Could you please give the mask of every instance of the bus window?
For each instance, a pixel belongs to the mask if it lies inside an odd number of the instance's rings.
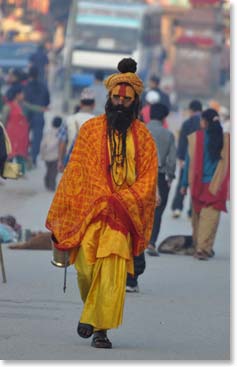
[[[104,25],[92,24],[91,23],[89,27],[87,24],[78,24],[76,31],[77,32],[76,36],[78,40],[76,46],[82,50],[92,50],[96,51],[111,50],[111,52],[132,52],[137,47],[138,35],[138,29],[134,28],[120,27]]]

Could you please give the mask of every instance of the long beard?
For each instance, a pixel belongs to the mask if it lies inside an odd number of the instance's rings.
[[[109,170],[111,171],[113,179],[116,185],[121,186],[127,177],[127,172],[122,183],[116,182],[113,172],[118,168],[116,167],[121,165],[123,168],[125,163],[127,166],[126,157],[126,143],[127,131],[134,119],[134,103],[127,108],[122,105],[114,106],[109,98],[106,104],[105,109],[106,114],[108,123],[108,131],[110,147],[111,155],[111,163],[109,166]],[[118,143],[117,145],[115,136],[118,132]]]
[[[105,109],[106,114],[108,123],[108,127],[112,129],[113,130],[117,130],[119,133],[124,134],[130,126],[132,124],[134,117],[134,103],[133,103],[128,107],[124,107],[123,105],[119,105],[115,106],[113,105],[110,99],[109,99],[106,104]]]

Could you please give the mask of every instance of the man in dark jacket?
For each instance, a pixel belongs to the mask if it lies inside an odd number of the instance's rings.
[[[32,66],[29,71],[29,80],[24,90],[25,104],[24,102],[25,112],[28,120],[30,124],[30,128],[32,133],[31,148],[31,154],[33,166],[36,166],[37,157],[39,153],[41,140],[43,135],[43,130],[45,122],[44,117],[44,113],[47,109],[50,102],[50,98],[48,89],[46,85],[42,82],[38,80],[38,69],[34,66]]]
[[[181,185],[181,180],[186,153],[187,151],[188,141],[187,137],[192,133],[200,129],[200,118],[202,110],[202,103],[198,100],[192,100],[189,105],[189,118],[183,122],[180,132],[178,143],[177,153],[177,157],[179,162],[179,168],[180,170],[179,175],[179,179],[177,185],[175,195],[172,204],[173,217],[178,218],[181,214],[182,208],[183,210],[183,205],[184,195],[182,195],[180,191]],[[188,215],[191,216],[190,209]]]

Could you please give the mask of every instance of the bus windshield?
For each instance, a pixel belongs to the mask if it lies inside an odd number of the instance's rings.
[[[114,52],[131,52],[137,48],[139,33],[138,29],[122,27],[94,25],[78,24],[76,31],[76,37],[77,41],[75,46],[83,50],[90,50]]]

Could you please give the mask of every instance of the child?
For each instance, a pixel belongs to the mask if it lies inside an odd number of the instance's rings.
[[[52,121],[52,126],[50,130],[44,135],[41,145],[40,151],[42,160],[44,160],[47,168],[46,174],[44,180],[46,188],[50,191],[55,191],[56,187],[56,179],[58,171],[57,172],[58,150],[58,130],[62,123],[62,118],[56,115]]]

